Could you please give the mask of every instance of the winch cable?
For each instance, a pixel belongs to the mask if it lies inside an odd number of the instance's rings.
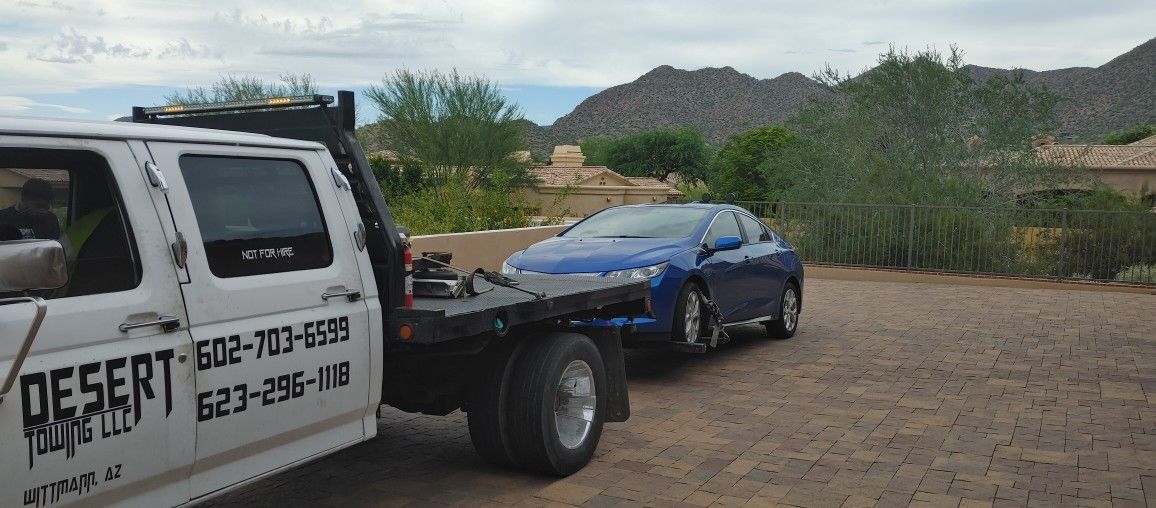
[[[531,295],[540,300],[546,297],[545,292],[536,292],[518,287],[519,282],[497,272],[492,272],[479,268],[472,271],[466,270],[432,258],[424,256],[416,256],[415,260],[419,259],[431,262],[456,271],[461,273],[466,274],[465,287],[466,293],[471,296],[475,296],[492,290],[493,288],[482,291],[476,291],[473,285],[474,278],[480,275],[482,279],[496,286],[506,287],[512,289]]]

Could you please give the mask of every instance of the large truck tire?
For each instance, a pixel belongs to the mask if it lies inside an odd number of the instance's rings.
[[[501,467],[517,466],[507,434],[507,404],[512,366],[519,353],[521,348],[507,344],[496,344],[482,355],[478,367],[467,389],[467,420],[471,440],[476,451],[486,461]]]
[[[507,432],[515,461],[523,468],[545,473],[564,476],[576,472],[587,464],[593,455],[601,435],[606,410],[607,384],[605,368],[597,346],[585,335],[567,332],[553,332],[541,337],[527,337],[524,351],[512,362],[513,370],[509,385]]]

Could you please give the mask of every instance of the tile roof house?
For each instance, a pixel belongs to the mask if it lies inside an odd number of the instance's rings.
[[[625,177],[604,166],[583,166],[585,158],[579,147],[571,145],[556,146],[551,159],[551,165],[532,167],[531,172],[538,180],[536,187],[524,189],[527,200],[539,206],[539,213],[546,215],[563,214],[570,216],[585,216],[610,206],[626,204],[661,203],[681,198],[684,194],[671,186],[656,179],[645,177]]]
[[[1070,166],[1082,167],[1096,173],[1103,182],[1123,192],[1136,195],[1144,194],[1149,195],[1156,194],[1156,135],[1125,145],[1073,145],[1053,144],[1045,141],[1036,148],[1038,156],[1045,161]]]

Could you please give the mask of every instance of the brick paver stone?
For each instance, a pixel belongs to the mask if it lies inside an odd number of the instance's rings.
[[[593,463],[569,478],[552,478],[495,468],[482,462],[471,448],[463,414],[429,417],[385,410],[377,439],[257,483],[208,503],[217,506],[772,506],[1156,506],[1156,300],[1156,296],[1118,293],[815,280],[806,281],[800,332],[785,342],[765,339],[759,326],[738,327],[735,341],[700,357],[653,351],[629,351],[627,359],[632,415],[628,422],[607,425]]]

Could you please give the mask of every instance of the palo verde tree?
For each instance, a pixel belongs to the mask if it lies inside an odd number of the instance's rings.
[[[521,155],[528,147],[522,112],[516,104],[507,102],[497,84],[479,76],[462,76],[455,70],[447,74],[436,71],[413,71],[401,69],[366,91],[366,95],[381,112],[381,144],[394,153],[403,167],[420,167],[427,184],[438,186],[454,179],[468,187],[484,186],[495,180],[517,183],[525,181],[530,159]],[[493,178],[496,173],[501,173],[500,179]]]
[[[746,131],[732,136],[715,156],[709,180],[711,189],[719,196],[734,194],[739,200],[760,200],[772,197],[786,184],[780,179],[775,177],[776,161],[787,145],[797,140],[797,136],[787,129],[773,126],[767,126]]]
[[[608,166],[608,154],[610,149],[616,141],[614,138],[603,135],[589,137],[579,140],[579,146],[585,158],[584,164],[588,166]]]
[[[191,87],[165,96],[164,100],[169,104],[193,104],[261,99],[271,97],[309,95],[317,93],[317,87],[309,74],[286,73],[279,75],[279,82],[268,82],[254,76],[228,74],[221,77],[211,85]]]
[[[612,142],[606,151],[606,166],[627,176],[648,176],[665,182],[673,173],[683,182],[691,183],[705,180],[711,157],[711,153],[704,136],[699,130],[687,127],[676,129],[658,129],[625,136]]]
[[[781,163],[793,184],[789,192],[794,200],[907,204],[1014,205],[1017,192],[1072,178],[1071,174],[1045,167],[1033,153],[1032,137],[1051,131],[1056,125],[1054,110],[1059,98],[1045,88],[1027,83],[1019,73],[976,82],[963,66],[961,54],[954,47],[946,58],[934,49],[912,53],[892,49],[881,55],[877,66],[854,78],[828,68],[816,78],[834,92],[831,98],[813,102],[788,121],[787,127],[799,134],[803,141],[785,151]]]
[[[1127,129],[1113,132],[1105,136],[1102,141],[1103,144],[1114,145],[1122,145],[1131,143],[1151,136],[1156,135],[1156,124],[1140,124]]]
[[[912,53],[892,49],[881,55],[877,66],[853,78],[829,69],[817,77],[833,94],[809,104],[785,124],[801,138],[784,148],[776,168],[791,181],[782,197],[784,201],[822,203],[861,203],[885,205],[946,205],[951,208],[810,206],[787,202],[782,212],[784,229],[792,231],[802,254],[877,266],[931,266],[953,270],[1009,271],[1023,259],[1014,238],[1016,216],[1000,210],[1016,206],[1018,194],[1035,189],[1054,188],[1071,180],[1077,172],[1048,167],[1034,151],[1032,137],[1050,132],[1056,124],[1053,110],[1059,99],[1045,88],[1026,83],[1020,73],[976,81],[963,65],[960,54],[954,47],[946,58],[934,49]],[[949,248],[928,239],[931,231],[947,231],[968,241]]]

